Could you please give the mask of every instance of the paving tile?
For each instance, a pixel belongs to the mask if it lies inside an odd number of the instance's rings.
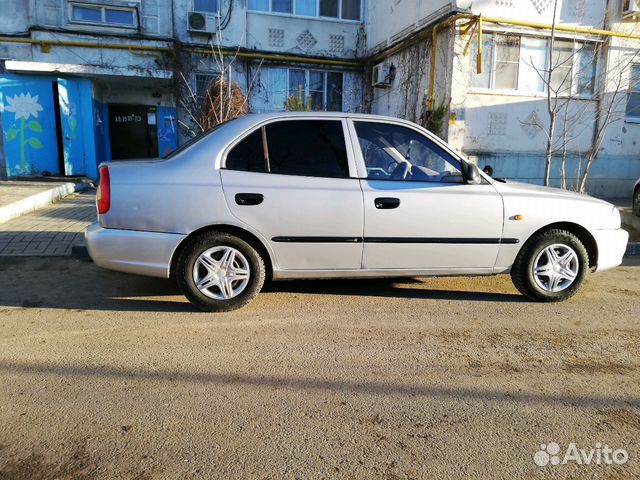
[[[0,255],[49,255],[58,256],[71,254],[71,246],[84,244],[84,229],[96,219],[95,202],[94,192],[84,192],[66,198],[57,203],[20,217],[0,225]]]

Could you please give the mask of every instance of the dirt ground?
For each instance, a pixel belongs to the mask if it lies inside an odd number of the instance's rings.
[[[639,479],[640,473],[640,260],[631,260],[617,270],[591,276],[582,294],[562,304],[531,304],[516,293],[507,276],[479,279],[377,280],[272,283],[247,309],[227,314],[195,313],[170,282],[103,271],[86,261],[65,259],[0,258],[0,479],[76,479],[345,478],[349,479],[568,478]],[[535,465],[534,454],[551,442],[588,450],[605,444],[629,452],[625,465]]]

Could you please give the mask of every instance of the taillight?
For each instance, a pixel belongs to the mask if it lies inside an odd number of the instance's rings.
[[[103,214],[108,212],[110,208],[110,177],[108,167],[104,166],[99,169],[100,178],[97,193],[97,204],[98,214]]]

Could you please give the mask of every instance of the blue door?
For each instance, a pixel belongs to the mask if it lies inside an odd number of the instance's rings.
[[[58,95],[64,167],[64,175],[83,175],[87,174],[89,160],[95,162],[95,149],[93,121],[93,107],[91,99],[91,82],[86,79],[68,79],[58,78]],[[89,102],[85,102],[87,94]]]

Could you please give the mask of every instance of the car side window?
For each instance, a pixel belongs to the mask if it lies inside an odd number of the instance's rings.
[[[463,183],[463,179],[460,162],[438,145],[425,136],[414,130],[403,126],[376,122],[354,122],[367,172],[367,179],[452,183]]]
[[[292,120],[275,122],[256,130],[242,140],[228,152],[225,164],[226,169],[231,170],[288,175],[339,178],[349,178],[348,160],[342,122],[338,120]]]
[[[292,120],[271,123],[266,126],[266,140],[269,171],[275,174],[338,178],[348,178],[349,174],[347,154],[342,122],[338,120]]]
[[[262,131],[258,129],[246,137],[231,149],[227,155],[225,167],[230,170],[246,171],[251,172],[266,172],[266,165],[263,146]]]

